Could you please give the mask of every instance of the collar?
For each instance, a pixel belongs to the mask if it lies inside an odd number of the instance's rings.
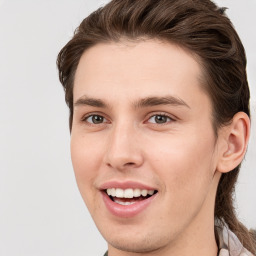
[[[219,252],[219,256],[253,256],[253,254],[249,252],[246,248],[244,248],[242,244],[237,237],[228,227],[223,221],[219,220],[215,220],[215,229],[217,233]]]

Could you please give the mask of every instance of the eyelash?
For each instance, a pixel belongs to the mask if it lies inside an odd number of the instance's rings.
[[[147,119],[147,121],[148,123],[150,119],[155,118],[158,116],[159,117],[163,117],[167,119],[168,119],[170,120],[163,123],[159,123],[155,122],[156,123],[151,123],[151,124],[159,126],[160,125],[166,125],[170,123],[171,122],[172,122],[176,121],[172,116],[168,115],[165,113],[156,113],[152,115],[151,113],[150,115]]]
[[[171,116],[166,114],[167,113],[156,113],[152,114],[152,112],[146,119],[146,123],[150,123],[150,124],[159,126],[164,125],[166,125],[171,122],[175,122],[177,120]],[[109,120],[103,116],[105,115],[94,113],[93,114],[89,114],[83,117],[81,121],[87,123],[87,125],[92,126],[96,126],[103,125],[109,122],[102,122],[97,124],[92,122],[88,122],[89,117],[90,118],[97,117],[103,118],[103,120]],[[155,122],[156,123],[149,122],[150,119],[156,117],[156,116],[163,117],[168,119],[170,120],[163,123],[159,123]]]
[[[91,126],[95,126],[96,125],[96,126],[101,125],[105,123],[106,123],[108,122],[103,122],[98,124],[92,123],[94,122],[88,122],[88,119],[94,117],[100,117],[106,120],[108,119],[106,118],[101,114],[93,113],[94,114],[89,114],[83,117],[81,121],[87,123],[87,125]]]

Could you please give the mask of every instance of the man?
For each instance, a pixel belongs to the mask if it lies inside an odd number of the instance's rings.
[[[255,242],[251,235],[237,219],[233,207],[232,195],[240,164],[246,151],[250,132],[249,91],[246,76],[246,62],[244,50],[239,38],[223,10],[208,0],[142,0],[138,1],[126,0],[114,0],[85,19],[80,25],[71,41],[63,48],[58,57],[60,80],[64,87],[70,112],[71,148],[72,161],[79,190],[99,230],[108,243],[108,256],[145,255],[222,255],[253,255],[248,251],[255,252]]]

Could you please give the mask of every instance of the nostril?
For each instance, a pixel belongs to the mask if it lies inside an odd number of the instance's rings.
[[[135,165],[135,163],[131,162],[129,162],[124,165],[129,166]]]

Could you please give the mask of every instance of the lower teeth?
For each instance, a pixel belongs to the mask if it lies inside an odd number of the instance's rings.
[[[121,205],[128,206],[126,205],[131,205],[137,202],[147,199],[149,196],[150,198],[149,194],[148,196],[144,197],[130,198],[132,199],[124,198],[119,198],[110,196],[110,199],[116,203]]]
[[[125,202],[119,201],[115,199],[114,202],[121,205],[125,205],[125,206],[134,204],[136,202],[127,202],[129,201]]]
[[[114,202],[120,205],[126,206],[134,204],[137,202],[144,200],[152,196],[150,195],[149,195],[145,196],[146,197],[142,196],[133,198],[120,198],[120,199],[116,197],[109,196],[110,199]]]

